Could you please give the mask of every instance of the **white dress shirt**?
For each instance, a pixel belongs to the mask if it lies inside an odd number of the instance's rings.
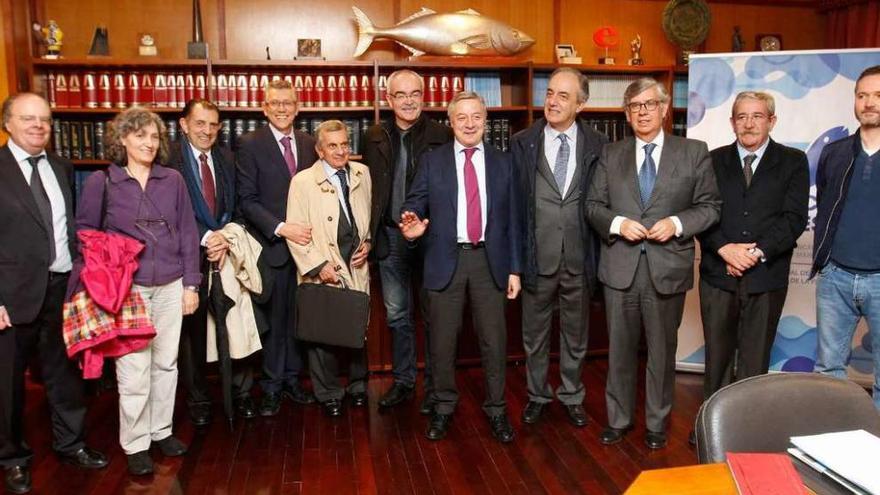
[[[208,167],[212,176],[213,182],[215,186],[215,196],[217,191],[217,175],[214,167],[212,155],[210,151],[206,153],[203,152],[190,143],[190,148],[193,154],[201,182],[202,188],[203,191],[204,177],[202,173],[200,155],[204,153],[206,155]],[[200,243],[202,247],[207,247],[207,240],[214,232],[208,229],[201,239]]]
[[[284,134],[270,123],[269,122],[268,126],[283,157],[285,151],[284,146],[280,140],[285,137],[290,137],[290,143],[293,156],[296,157],[297,153],[296,143],[294,133],[292,127],[289,134]],[[280,229],[284,226],[284,222],[280,222],[276,227],[274,233],[276,237],[280,237],[278,234]],[[298,162],[296,167],[299,167]]]
[[[766,151],[769,144],[769,137],[758,149],[754,151],[750,151],[741,146],[738,141],[736,144],[740,160],[740,165],[744,168],[744,161],[746,157],[750,154],[756,155],[756,159],[752,162],[751,167],[753,175],[756,172],[758,165]]]
[[[655,182],[656,187],[656,178],[659,178],[659,172],[661,165],[662,147],[663,149],[665,133],[662,130],[650,143],[642,140],[637,137],[635,138],[636,166],[636,177],[638,178],[641,168],[646,156],[645,145],[650,144],[656,144],[651,154],[656,169]],[[626,217],[622,216],[616,216],[613,220],[610,227],[610,234],[620,236],[620,229],[622,224]],[[683,228],[680,219],[674,215],[669,217],[675,225],[675,236],[680,237],[683,232]]]
[[[464,173],[465,158],[464,147],[456,140],[454,144],[454,149],[457,183],[457,243],[471,243],[467,229],[467,200],[465,188]],[[484,144],[481,142],[475,146],[477,150],[472,156],[471,160],[475,169],[478,183],[481,211],[481,232],[480,241],[484,241],[487,222],[487,207],[485,151]]]
[[[340,205],[350,224],[353,224],[352,218],[345,203],[344,196],[342,193],[342,185],[337,173],[337,169],[334,168],[324,160],[322,158],[321,163],[328,180],[337,192],[336,196]],[[346,171],[346,177],[349,189],[349,193],[351,187],[350,174],[347,166],[344,170]]]
[[[557,131],[547,124],[544,129],[544,154],[551,171],[554,172],[557,157],[561,145],[561,141],[558,136],[565,133],[569,146],[569,155],[565,180],[563,188],[560,192],[561,196],[564,198],[572,182],[574,176],[576,165],[576,156],[578,129],[576,121],[569,128],[562,132]]]
[[[54,239],[56,256],[49,267],[49,272],[64,273],[69,272],[72,268],[72,261],[68,244],[67,213],[63,193],[53,170],[47,159],[45,149],[39,153],[43,155],[34,171],[39,173],[51,207]],[[31,155],[17,145],[10,139],[8,143],[9,148],[18,164],[26,182],[30,185],[32,167],[27,160]]]

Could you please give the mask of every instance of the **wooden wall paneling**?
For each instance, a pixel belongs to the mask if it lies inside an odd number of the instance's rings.
[[[740,26],[745,51],[756,51],[755,35],[759,33],[781,33],[784,50],[820,49],[825,47],[825,17],[813,8],[792,8],[769,6],[726,4],[712,4],[710,7],[713,15],[712,26],[706,41],[706,52],[727,52],[731,51],[733,30],[734,26]]]

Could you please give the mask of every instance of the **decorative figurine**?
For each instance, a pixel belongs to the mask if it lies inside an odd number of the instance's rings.
[[[635,39],[630,42],[632,57],[629,61],[629,65],[644,65],[644,60],[641,58],[640,51],[642,44],[641,38],[639,34],[637,34]]]
[[[732,52],[742,52],[744,48],[744,43],[741,34],[740,30],[740,26],[734,26],[734,31],[732,37]]]
[[[49,20],[48,25],[44,27],[37,23],[33,23],[33,28],[36,34],[41,34],[40,41],[46,48],[46,54],[41,58],[48,59],[56,59],[61,58],[61,51],[63,35],[62,31],[54,20]]]
[[[271,58],[270,51],[270,47],[268,46],[265,47],[266,55],[266,60],[272,60]]]
[[[596,45],[605,50],[605,56],[598,59],[598,63],[605,65],[612,65],[615,63],[615,59],[609,56],[608,51],[609,47],[616,47],[619,43],[619,32],[614,26],[600,26],[593,34],[593,40]]]
[[[88,56],[109,56],[109,44],[108,31],[105,26],[98,26],[95,30]]]

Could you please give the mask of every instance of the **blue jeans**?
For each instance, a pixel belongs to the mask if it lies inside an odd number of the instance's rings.
[[[830,262],[819,274],[816,297],[817,301],[818,349],[815,371],[839,378],[846,378],[846,367],[851,355],[851,344],[857,324],[861,317],[865,318],[868,325],[871,342],[874,374],[873,397],[875,407],[880,411],[880,273],[868,274],[858,274],[852,273]]]
[[[421,267],[418,250],[411,247],[396,228],[384,226],[389,242],[389,253],[387,257],[379,261],[379,267],[387,324],[392,333],[392,374],[395,382],[408,387],[414,387],[417,370],[417,357],[416,348],[417,338],[413,312],[412,279],[414,270]],[[433,388],[430,373],[430,354],[427,348],[429,333],[427,318],[423,318],[425,330],[425,388],[428,392]],[[425,296],[421,300],[424,315]]]

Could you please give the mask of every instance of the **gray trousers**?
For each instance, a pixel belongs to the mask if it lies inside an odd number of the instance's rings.
[[[349,349],[340,347],[311,344],[308,349],[309,367],[314,393],[317,401],[322,403],[331,400],[341,400],[346,394],[365,393],[366,389],[367,370],[366,347],[362,349]],[[340,361],[348,359],[349,370],[348,375],[348,384],[344,389],[339,380]]]
[[[527,370],[527,388],[530,401],[545,403],[552,401],[553,392],[547,380],[551,335],[551,324],[554,307],[558,302],[560,331],[559,370],[562,384],[556,389],[556,397],[565,405],[582,404],[585,391],[581,375],[584,359],[587,349],[589,329],[589,320],[587,312],[589,299],[582,274],[573,274],[568,271],[564,259],[555,274],[548,276],[538,275],[536,287],[532,290],[524,289],[522,293],[522,328]]]
[[[485,380],[486,394],[482,409],[491,417],[505,413],[507,404],[504,397],[506,358],[506,320],[505,313],[506,293],[496,286],[490,271],[485,249],[468,250],[459,248],[457,268],[449,285],[441,291],[426,290],[429,298],[431,366],[434,383],[433,396],[436,405],[435,411],[440,414],[453,414],[459,398],[455,380],[455,365],[458,335],[461,329],[465,305],[469,301],[475,329],[478,337]]]
[[[667,295],[657,293],[651,281],[647,257],[641,254],[633,282],[629,289],[619,290],[605,287],[606,311],[609,335],[609,366],[606,388],[606,402],[609,425],[614,428],[624,428],[633,424],[637,385],[638,349],[642,325],[644,325],[648,355],[646,371],[646,425],[648,430],[658,432],[665,431],[666,420],[671,410],[673,401],[675,357],[678,330],[682,317],[686,293]]]

